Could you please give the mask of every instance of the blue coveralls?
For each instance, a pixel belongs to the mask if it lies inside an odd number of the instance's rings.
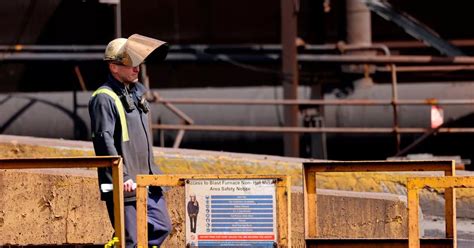
[[[151,138],[148,125],[148,115],[139,106],[139,101],[146,91],[145,87],[140,83],[131,84],[127,90],[124,85],[109,75],[109,80],[95,92],[89,103],[89,112],[91,120],[92,138],[96,155],[120,155],[123,159],[124,182],[131,179],[135,182],[137,174],[161,174],[161,170],[155,165],[152,149]],[[171,230],[171,223],[168,213],[165,199],[160,187],[149,189],[148,210],[148,217],[149,245],[160,246]],[[136,223],[136,201],[135,192],[124,192],[125,231],[126,247],[135,247],[137,242]],[[99,185],[112,183],[111,168],[98,168]],[[105,193],[101,192],[101,197],[106,203],[110,219],[113,225],[113,198],[111,192]],[[130,109],[123,104],[124,111],[120,111],[117,100],[125,94],[126,89],[133,105]],[[119,98],[114,98],[110,94],[104,94],[104,89],[113,91]],[[126,122],[121,121],[121,115],[125,116]],[[124,127],[127,131],[123,132]]]

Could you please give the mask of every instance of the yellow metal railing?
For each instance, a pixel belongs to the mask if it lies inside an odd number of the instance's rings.
[[[108,167],[112,167],[113,186],[114,188],[119,190],[113,190],[114,210],[114,226],[117,239],[113,239],[115,246],[117,243],[120,247],[124,248],[124,238],[125,230],[124,232],[123,190],[123,173],[122,158],[117,156],[99,156],[95,157],[65,157],[43,158],[0,158],[0,169],[40,169],[51,168],[55,169],[60,168],[87,168]]]

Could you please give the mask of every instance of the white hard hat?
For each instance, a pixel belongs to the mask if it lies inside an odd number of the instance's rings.
[[[166,42],[144,36],[136,34],[134,34],[127,39],[123,38],[117,38],[111,41],[107,46],[104,55],[104,60],[109,62],[116,63],[129,66],[139,66],[149,55],[151,60],[161,61],[166,57],[169,47]]]

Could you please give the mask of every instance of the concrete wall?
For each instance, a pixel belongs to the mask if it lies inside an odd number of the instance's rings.
[[[113,230],[108,218],[103,202],[99,201],[97,182],[94,170],[81,169],[67,170],[16,170],[0,171],[0,245],[55,244],[64,244],[85,243],[102,244],[107,242],[112,235]],[[401,197],[385,193],[359,193],[343,191],[325,190],[319,190],[319,211],[321,218],[319,224],[319,229],[323,237],[378,237],[397,238],[406,236],[406,204]],[[167,242],[165,247],[184,247],[184,194],[183,189],[174,188],[166,193],[170,213],[173,223],[173,230]],[[294,192],[292,196],[292,240],[294,246],[302,246],[304,240],[303,201],[301,192]]]

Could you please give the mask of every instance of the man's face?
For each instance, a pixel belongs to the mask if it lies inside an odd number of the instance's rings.
[[[134,67],[130,66],[120,65],[111,63],[110,65],[109,63],[109,68],[113,76],[119,81],[126,84],[134,83],[137,81],[138,77],[139,70],[139,66]]]

